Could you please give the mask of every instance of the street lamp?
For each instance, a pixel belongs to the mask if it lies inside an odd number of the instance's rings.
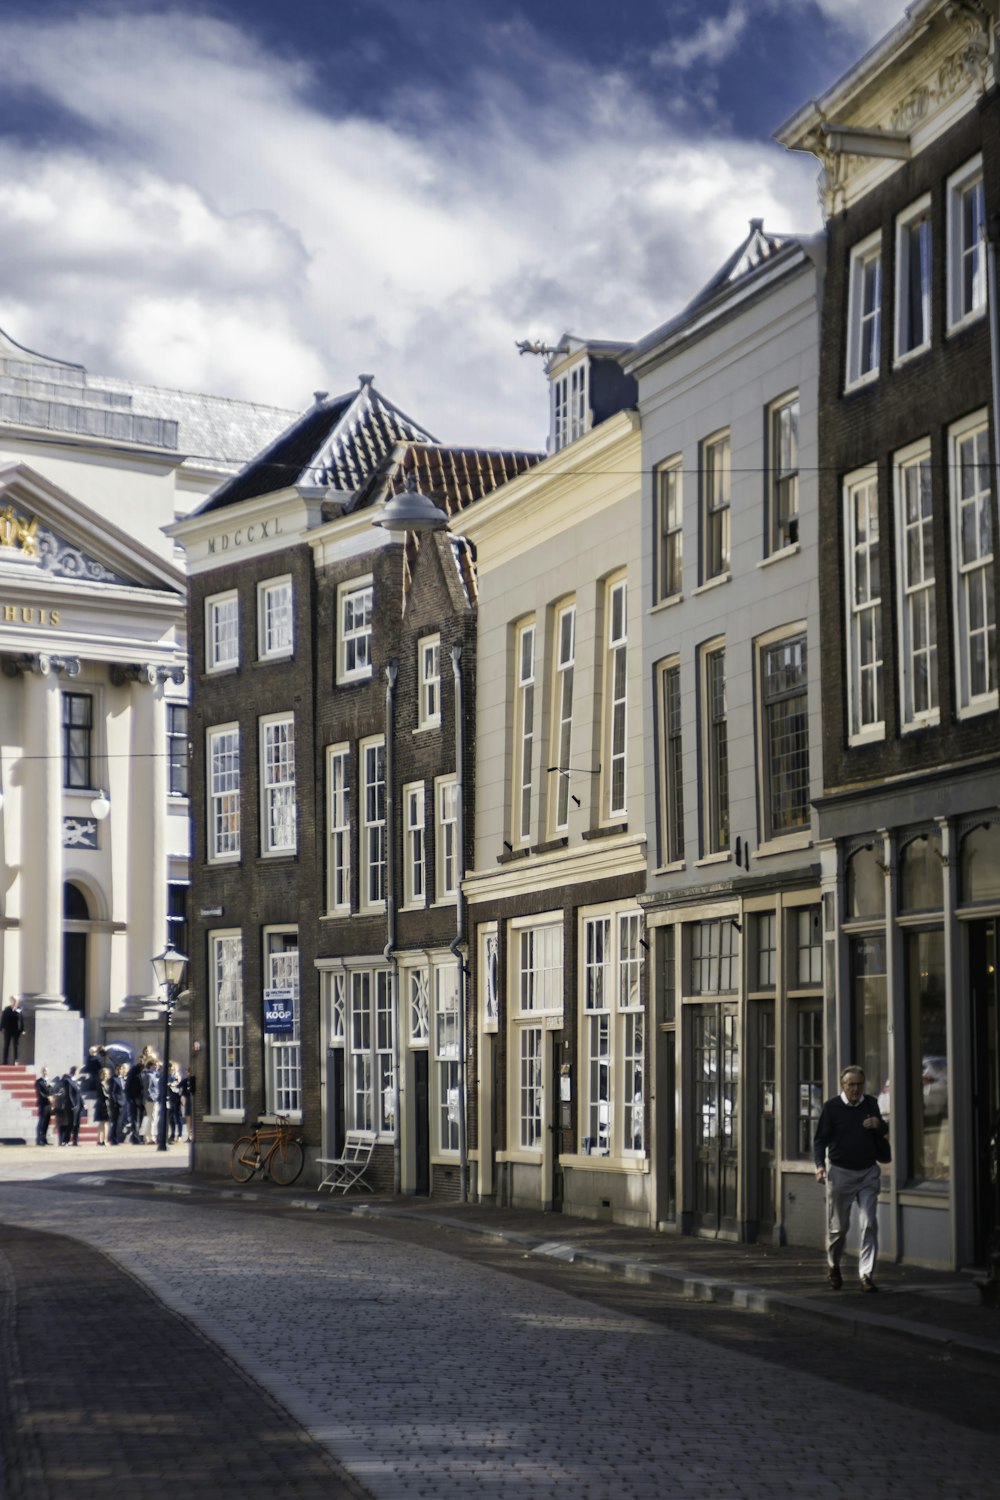
[[[166,987],[164,1046],[162,1066],[160,1112],[158,1135],[158,1150],[167,1151],[167,1121],[170,1038],[172,1012],[188,958],[174,949],[169,942],[164,951],[151,960],[158,985]]]

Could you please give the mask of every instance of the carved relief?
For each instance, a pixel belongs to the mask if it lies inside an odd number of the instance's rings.
[[[17,514],[9,503],[4,510],[0,511],[0,547],[20,550],[26,557],[35,558],[38,554],[38,543],[37,539],[38,525],[37,518],[30,520]]]
[[[42,567],[53,576],[126,585],[129,580],[107,568],[78,549],[63,541],[47,530],[40,529],[37,534],[37,553]]]

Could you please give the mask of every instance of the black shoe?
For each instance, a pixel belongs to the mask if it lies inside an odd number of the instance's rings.
[[[865,1275],[861,1277],[861,1290],[865,1293],[876,1293],[878,1289],[871,1276]]]
[[[835,1266],[828,1267],[827,1277],[829,1285],[833,1290],[838,1291],[842,1288],[843,1281],[839,1267]]]

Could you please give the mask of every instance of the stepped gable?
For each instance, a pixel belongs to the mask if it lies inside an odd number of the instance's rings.
[[[327,489],[331,501],[339,499],[353,507],[357,495],[381,469],[400,443],[433,442],[435,438],[380,394],[365,375],[358,392],[332,397],[318,395],[315,403],[237,474],[213,493],[198,512],[204,514],[287,488]]]

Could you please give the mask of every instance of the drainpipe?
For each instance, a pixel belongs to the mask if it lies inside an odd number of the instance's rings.
[[[389,969],[390,1003],[393,1031],[394,1130],[393,1135],[393,1192],[397,1197],[401,1191],[401,1145],[400,1066],[398,997],[398,966],[395,956],[396,926],[395,841],[395,756],[394,752],[395,694],[398,671],[398,660],[391,660],[386,667],[385,748],[386,803],[385,810],[386,864],[386,944],[382,954]]]
[[[459,966],[459,1080],[458,1088],[460,1191],[460,1202],[467,1203],[469,1195],[469,1175],[466,1110],[467,1090],[466,1070],[468,1001],[467,996],[467,965],[460,950],[466,940],[463,880],[465,852],[464,785],[464,697],[461,667],[462,643],[450,646],[454,685],[455,749],[456,783],[456,842],[459,865],[456,899],[456,934],[449,947]]]

